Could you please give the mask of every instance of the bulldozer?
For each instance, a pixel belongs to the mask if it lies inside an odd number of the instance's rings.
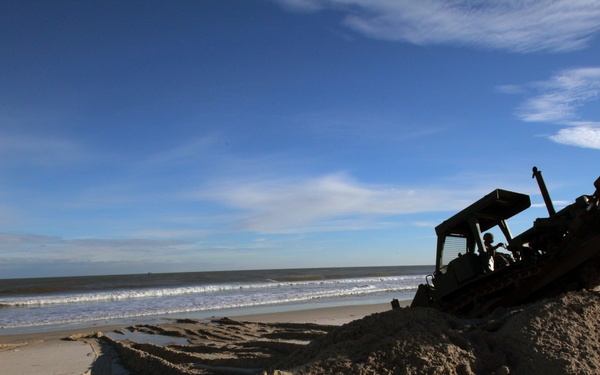
[[[507,220],[532,206],[529,195],[500,189],[496,189],[440,224],[435,229],[437,236],[437,247],[435,271],[426,277],[425,283],[419,285],[410,307],[428,307],[465,317],[482,317],[501,307],[512,307],[573,290],[600,286],[600,201],[600,177],[594,182],[595,192],[590,195],[581,195],[572,203],[556,212],[541,172],[533,166],[533,178],[537,181],[548,212],[548,217],[535,219],[532,227],[518,235],[512,236]],[[490,230],[500,230],[507,242],[493,245]],[[498,251],[499,247],[504,247],[505,252]]]

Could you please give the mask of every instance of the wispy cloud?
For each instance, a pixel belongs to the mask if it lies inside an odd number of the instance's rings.
[[[271,250],[272,245],[265,241],[257,241],[249,243],[224,245],[216,243],[167,239],[130,238],[126,239],[102,238],[69,238],[27,233],[0,233],[0,278],[21,277],[32,274],[37,277],[75,275],[110,274],[157,272],[187,272],[202,269],[206,270],[237,269],[250,266],[253,262],[247,255]],[[291,248],[298,243],[285,243],[284,247]],[[257,264],[252,267],[260,268],[266,264]]]
[[[490,190],[473,182],[481,179],[460,178],[461,183],[451,184],[451,189],[432,186],[410,188],[360,182],[345,173],[335,173],[312,177],[273,178],[242,176],[216,181],[193,196],[188,194],[179,198],[191,203],[192,198],[212,206],[225,205],[231,209],[212,217],[209,211],[198,212],[198,216],[188,216],[165,212],[166,218],[129,230],[126,238],[75,238],[27,233],[0,233],[0,275],[19,275],[19,269],[36,269],[36,274],[51,275],[60,274],[62,267],[75,267],[68,272],[85,274],[146,272],[156,269],[191,270],[198,266],[220,269],[247,266],[236,261],[251,252],[266,252],[284,248],[314,246],[302,239],[307,233],[351,231],[395,228],[406,225],[409,220],[398,220],[399,215],[426,213],[421,217],[426,221],[429,213],[461,209]]]
[[[64,138],[56,137],[32,135],[17,135],[4,133],[0,135],[0,165],[20,167],[25,166],[39,166],[43,167],[81,164],[96,159],[98,156],[81,144],[72,140]]]
[[[161,150],[149,156],[142,164],[154,168],[161,166],[169,165],[178,163],[195,162],[206,158],[211,153],[215,153],[214,149],[215,137],[207,137],[203,138],[192,139],[184,143],[169,149]]]
[[[549,137],[554,141],[563,144],[587,148],[600,149],[600,126],[596,127],[578,127],[562,129],[557,134]]]
[[[488,1],[446,0],[310,0],[306,1],[290,0],[276,0],[286,8],[307,12],[329,9],[345,14],[343,24],[370,37],[382,39],[408,42],[420,45],[443,44],[469,45],[479,47],[525,53],[538,51],[561,52],[581,49],[587,46],[595,33],[600,32],[600,3],[588,0]]]
[[[567,69],[560,72],[547,81],[534,83],[533,85],[539,92],[539,94],[529,99],[522,107],[519,114],[524,121],[537,122],[547,122],[578,125],[579,117],[576,111],[587,102],[599,99],[600,89],[600,67],[586,67],[582,68]]]
[[[155,229],[151,230],[146,230],[133,233],[138,237],[142,238],[159,239],[188,238],[193,239],[206,236],[211,233],[209,230],[201,229]]]
[[[167,259],[188,250],[191,245],[183,241],[175,240],[129,239],[100,239],[96,238],[76,239],[68,239],[56,236],[50,236],[35,234],[0,233],[0,254],[5,260],[24,259],[32,258],[37,262],[45,260],[62,261],[107,262],[134,259],[143,259],[151,256],[155,261]]]
[[[274,0],[279,3],[285,8],[291,11],[304,12],[312,12],[322,10],[325,4],[321,4],[325,2],[319,0]]]
[[[232,181],[222,182],[199,194],[197,198],[215,200],[244,213],[240,221],[240,229],[265,233],[287,233],[332,230],[349,230],[371,228],[390,224],[381,219],[396,215],[449,210],[461,207],[481,192],[460,190],[450,191],[431,188],[409,189],[400,189],[389,186],[369,185],[356,182],[344,174],[339,173],[306,179],[264,180],[260,182],[247,182],[242,184]]]
[[[526,122],[540,122],[566,126],[570,127],[562,129],[555,135],[549,136],[552,141],[564,144],[588,148],[600,149],[600,121],[582,119],[580,114],[584,106],[600,99],[600,67],[583,67],[563,70],[546,81],[532,83],[527,86],[536,90],[536,94],[527,100],[519,109],[517,113],[520,119]]]
[[[293,121],[319,139],[327,139],[342,140],[347,143],[355,142],[376,144],[380,146],[389,143],[396,145],[400,142],[404,142],[427,137],[446,130],[440,127],[423,126],[419,124],[408,125],[402,121],[397,119],[392,121],[387,117],[380,114],[366,113],[342,113],[335,111],[306,113],[294,116]]]

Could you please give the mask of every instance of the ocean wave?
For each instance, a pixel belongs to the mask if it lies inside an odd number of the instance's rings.
[[[336,294],[345,288],[332,288],[337,285],[349,285],[352,290],[365,293],[369,290],[376,290],[391,291],[416,289],[417,285],[424,279],[423,275],[409,276],[397,276],[369,277],[354,279],[335,279],[292,281],[271,281],[259,283],[246,283],[220,284],[166,288],[119,290],[91,293],[68,294],[0,299],[0,307],[31,307],[52,305],[81,304],[96,302],[110,302],[137,299],[155,299],[188,295],[206,295],[239,290],[244,291],[252,290],[256,293],[261,290],[267,290],[277,288],[289,288],[324,287],[326,291]]]
[[[327,300],[337,300],[345,298],[360,297],[388,293],[401,293],[414,292],[417,288],[405,287],[399,287],[395,290],[369,285],[370,286],[351,287],[344,289],[312,291],[304,291],[299,293],[285,292],[279,295],[266,294],[256,295],[240,294],[233,298],[221,295],[204,303],[191,300],[185,301],[179,300],[174,304],[164,301],[150,305],[132,304],[127,304],[125,310],[117,308],[101,310],[95,309],[84,309],[68,316],[62,314],[52,315],[44,315],[43,319],[32,319],[21,316],[5,319],[0,319],[0,329],[9,328],[17,328],[50,325],[69,324],[90,321],[134,318],[178,314],[199,313],[207,311],[215,311],[266,306],[270,306]]]

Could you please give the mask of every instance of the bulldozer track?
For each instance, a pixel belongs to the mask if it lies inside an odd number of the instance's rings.
[[[455,313],[477,300],[501,290],[514,283],[520,281],[530,278],[541,273],[542,269],[540,266],[533,266],[533,267],[506,275],[502,280],[492,280],[487,282],[486,285],[481,286],[471,291],[464,297],[460,298],[460,301],[453,303],[442,310],[451,313]]]

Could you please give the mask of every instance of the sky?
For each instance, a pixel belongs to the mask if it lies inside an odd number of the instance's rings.
[[[540,168],[557,209],[594,190],[593,183],[600,175],[600,2],[593,0],[486,1],[448,0],[377,0],[29,1],[3,0],[0,11],[0,278],[283,268],[417,265],[435,264],[435,226],[497,187],[531,195],[532,207],[508,222],[514,235],[548,214],[530,169]]]

